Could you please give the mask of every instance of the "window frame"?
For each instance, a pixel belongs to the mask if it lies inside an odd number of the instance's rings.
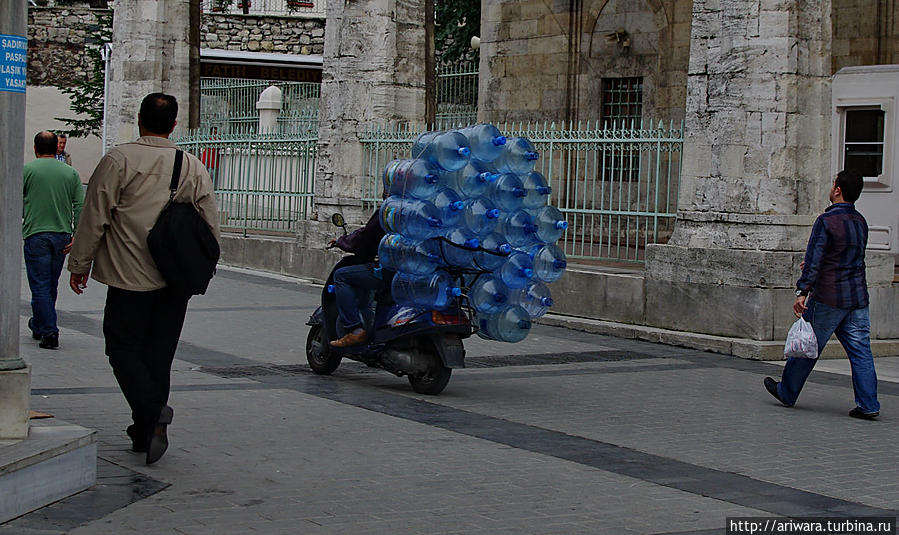
[[[892,96],[882,98],[840,98],[835,101],[835,111],[838,116],[837,132],[838,136],[834,144],[836,150],[834,156],[837,170],[845,167],[847,121],[848,115],[847,111],[879,110],[884,113],[883,142],[849,142],[869,145],[880,143],[883,148],[882,153],[881,174],[877,176],[864,176],[865,187],[871,187],[882,190],[893,190],[890,178],[892,174],[892,158],[889,151],[894,145],[894,102]]]

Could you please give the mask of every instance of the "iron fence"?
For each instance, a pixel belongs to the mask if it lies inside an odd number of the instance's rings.
[[[203,13],[222,14],[241,14],[263,16],[325,16],[325,0],[202,0],[201,7]]]
[[[438,128],[447,128],[475,123],[477,118],[478,84],[479,74],[477,60],[439,65],[437,79],[437,120]]]
[[[573,259],[643,263],[646,244],[667,242],[674,225],[683,141],[683,123],[644,121],[639,123],[600,125],[596,122],[576,123],[517,123],[497,125],[507,136],[526,136],[541,154],[536,169],[546,177],[552,188],[549,203],[562,211],[570,226],[558,244]],[[380,201],[381,175],[386,164],[393,159],[410,157],[412,142],[422,131],[406,125],[369,128],[362,137],[365,153],[366,179],[361,192],[364,204],[371,209]]]
[[[222,133],[212,134],[202,131],[172,139],[176,145],[198,157],[206,166],[212,178],[219,211],[220,223],[223,229],[251,233],[292,235],[297,231],[299,222],[308,218],[313,208],[315,156],[317,140],[315,136],[301,135],[269,135]]]
[[[304,82],[290,82],[259,80],[249,80],[222,78],[201,78],[201,130],[208,132],[214,127],[218,133],[239,133],[248,134],[257,130],[259,115],[256,104],[262,92],[273,84],[282,90],[282,103],[278,122],[280,132],[292,134],[308,133],[317,131],[320,94],[320,84]]]

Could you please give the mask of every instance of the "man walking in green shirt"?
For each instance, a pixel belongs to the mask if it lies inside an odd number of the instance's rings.
[[[28,322],[34,339],[40,340],[40,347],[46,349],[57,349],[59,344],[56,309],[57,287],[65,256],[71,248],[72,236],[79,219],[84,197],[83,188],[77,171],[56,159],[58,139],[52,132],[42,131],[33,138],[36,159],[24,165],[23,204],[23,231],[25,266],[31,293],[32,318]]]

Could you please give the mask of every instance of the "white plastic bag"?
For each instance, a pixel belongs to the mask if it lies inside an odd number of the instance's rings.
[[[784,349],[784,358],[805,358],[814,359],[818,358],[818,353],[817,340],[811,324],[800,317],[792,326],[789,331]]]

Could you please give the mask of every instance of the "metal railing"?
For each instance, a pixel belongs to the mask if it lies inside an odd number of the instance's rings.
[[[478,90],[478,78],[479,74],[477,60],[446,64],[442,64],[438,67],[437,82],[437,123],[439,128],[471,124],[476,122],[477,116]]]
[[[260,80],[247,80],[223,78],[201,78],[201,129],[208,133],[214,126],[219,133],[249,133],[256,130],[259,118],[259,113],[256,107],[260,94],[272,84],[282,89],[282,105],[278,121],[281,132],[288,133],[307,133],[317,131],[321,84],[304,82],[291,82]]]
[[[262,16],[312,16],[325,17],[325,0],[202,0],[201,7],[203,13],[220,14],[242,14]]]
[[[667,242],[676,216],[677,190],[680,176],[683,133],[683,123],[645,121],[640,123],[600,125],[594,122],[573,124],[541,123],[496,124],[508,136],[525,136],[534,144],[541,156],[536,169],[544,175],[553,189],[548,203],[561,209],[570,226],[558,244],[571,259],[643,263],[646,244]],[[411,144],[422,131],[404,125],[370,128],[362,137],[365,153],[366,181],[361,192],[364,204],[371,209],[380,200],[381,176],[385,165],[392,159],[410,157]]]
[[[212,179],[219,209],[220,223],[222,229],[257,234],[292,235],[297,231],[299,222],[308,218],[313,208],[315,159],[317,138],[313,135],[272,135],[195,132],[173,139],[176,145],[198,157],[206,165]]]

